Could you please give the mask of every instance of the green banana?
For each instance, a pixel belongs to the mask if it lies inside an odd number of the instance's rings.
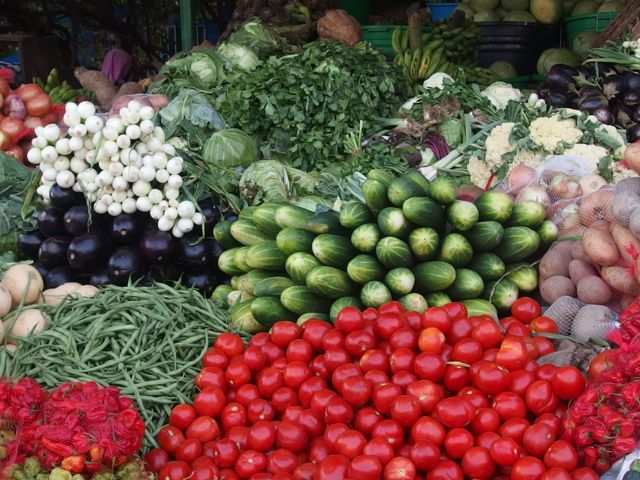
[[[423,46],[423,50],[427,50],[432,52],[441,46],[445,43],[443,39],[438,38],[432,40]]]
[[[433,54],[431,57],[430,64],[427,72],[427,76],[430,76],[437,71],[440,71],[439,68],[442,63],[444,52],[444,47],[439,47]]]
[[[394,51],[396,54],[400,54],[403,52],[401,48],[401,41],[402,31],[399,26],[393,31],[391,39],[392,47]]]
[[[402,52],[406,52],[409,48],[409,33],[408,29],[402,32],[401,45],[401,50]]]

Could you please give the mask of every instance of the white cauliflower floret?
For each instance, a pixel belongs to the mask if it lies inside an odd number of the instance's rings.
[[[493,106],[499,110],[504,110],[511,99],[517,101],[522,98],[522,94],[520,90],[505,82],[494,82],[481,92],[481,95],[487,98],[493,105]]]
[[[502,155],[513,151],[514,147],[509,141],[510,135],[515,124],[512,122],[505,122],[492,129],[485,142],[485,161],[489,166],[489,168],[497,168],[503,163]]]
[[[622,180],[626,178],[634,177],[638,176],[636,172],[627,168],[625,168],[623,164],[619,162],[613,162],[612,166],[613,176],[613,183],[616,184]]]
[[[604,157],[609,156],[609,151],[605,148],[601,146],[578,143],[569,149],[564,151],[564,155],[577,158],[585,169],[591,173],[597,173],[599,161]]]
[[[515,166],[521,163],[531,168],[535,169],[545,164],[546,159],[544,155],[539,152],[528,150],[521,150],[516,153],[511,166]]]
[[[441,90],[445,87],[444,83],[445,79],[453,83],[454,83],[454,79],[446,73],[442,72],[436,72],[428,78],[423,82],[423,87],[426,89],[435,88]]]
[[[534,142],[545,150],[550,153],[556,153],[561,143],[573,145],[579,142],[583,136],[583,132],[576,127],[576,123],[574,119],[561,119],[557,114],[550,117],[541,117],[534,120],[531,124],[529,130],[529,136]]]
[[[487,183],[491,177],[492,173],[487,163],[475,156],[471,156],[468,162],[467,169],[470,175],[471,182],[475,185],[479,187],[484,189],[486,187]]]

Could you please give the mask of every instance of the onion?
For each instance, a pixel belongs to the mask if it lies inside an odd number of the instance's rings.
[[[636,173],[640,173],[640,140],[630,144],[626,147],[624,155],[624,160],[630,169],[636,172]]]
[[[7,117],[0,122],[0,130],[9,136],[12,142],[14,141],[24,128],[24,123],[18,118]]]
[[[27,114],[23,101],[15,94],[11,94],[5,98],[4,110],[8,116],[15,118],[22,119],[26,118]]]
[[[22,84],[16,91],[17,94],[23,102],[27,102],[34,97],[40,94],[45,94],[42,90],[37,84],[32,83],[30,84]]]
[[[541,187],[537,185],[533,185],[523,188],[516,198],[516,203],[527,201],[534,201],[542,204],[546,209],[550,204],[550,199],[546,191]]]
[[[482,189],[474,185],[462,185],[458,190],[457,195],[457,199],[466,201],[473,202],[483,193]],[[176,175],[177,178],[181,179],[181,176]]]
[[[45,125],[49,124],[53,124],[58,122],[59,117],[58,113],[54,110],[52,110],[42,118]]]
[[[552,196],[560,198],[575,198],[582,195],[582,189],[579,183],[571,178],[559,173],[558,175],[554,176],[549,183],[549,191]]]
[[[26,101],[26,108],[27,112],[30,116],[39,117],[43,117],[52,110],[53,104],[50,98],[47,94],[43,93],[34,96]],[[57,115],[56,118],[57,121]]]
[[[579,180],[580,185],[582,189],[583,195],[587,195],[599,189],[607,184],[606,180],[602,177],[598,175],[587,175]]]
[[[30,116],[25,119],[24,124],[25,128],[34,129],[37,127],[41,127],[45,125],[42,119],[38,117],[34,116]]]
[[[0,96],[1,94],[4,98],[5,97],[10,94],[10,87],[9,83],[6,79],[2,78],[0,78]]]
[[[5,133],[1,131],[0,132],[0,150],[4,150],[8,148],[11,144],[12,142],[9,136]]]
[[[517,195],[523,188],[532,184],[536,179],[536,173],[534,169],[522,163],[518,163],[509,173],[507,177],[507,183],[509,191]]]

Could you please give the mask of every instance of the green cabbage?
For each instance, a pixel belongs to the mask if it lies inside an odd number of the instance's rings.
[[[290,201],[300,196],[311,195],[314,191],[316,184],[315,177],[303,171],[285,165],[275,160],[262,160],[254,163],[243,172],[239,184],[241,197],[249,204],[259,204],[271,201]]]
[[[219,47],[218,51],[231,67],[238,67],[243,70],[251,70],[260,64],[260,61],[254,51],[249,48],[242,45],[226,43]]]
[[[239,27],[229,38],[228,43],[240,45],[250,48],[254,52],[261,58],[266,58],[284,47],[285,43],[284,39],[276,35],[258,19],[251,19]]]
[[[445,139],[450,148],[455,148],[462,142],[463,130],[463,125],[461,120],[453,118],[445,119],[438,127],[439,132]]]
[[[238,167],[247,167],[258,159],[258,150],[257,145],[253,138],[239,129],[226,129],[214,133],[204,144],[203,155],[205,162],[211,167],[233,168]]]
[[[225,79],[224,68],[224,62],[220,55],[213,49],[203,47],[176,55],[166,62],[159,73],[170,81],[169,82],[179,87],[190,87],[204,91],[210,91]]]

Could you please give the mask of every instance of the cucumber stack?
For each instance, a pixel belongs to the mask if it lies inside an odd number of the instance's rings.
[[[535,202],[514,203],[509,195],[499,192],[485,192],[474,203],[457,200],[457,183],[448,177],[439,177],[430,183],[416,170],[398,178],[383,170],[371,170],[363,186],[365,203],[353,201],[342,205],[341,211],[316,213],[294,205],[269,203],[243,210],[236,222],[224,221],[215,226],[214,235],[225,250],[219,258],[219,269],[233,277],[230,285],[220,285],[212,296],[230,307],[232,323],[250,332],[268,329],[273,322],[283,319],[303,321],[311,317],[333,320],[342,307],[349,305],[360,307],[377,307],[393,299],[401,301],[408,309],[417,310],[454,301],[464,301],[472,313],[495,313],[496,309],[507,310],[520,294],[531,292],[537,288],[537,270],[529,264],[556,240],[557,230],[551,222],[545,221],[545,207]]]

